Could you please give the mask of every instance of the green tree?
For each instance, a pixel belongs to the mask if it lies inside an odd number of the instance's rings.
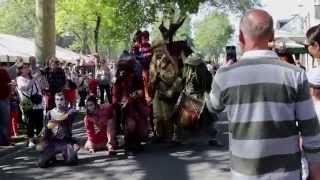
[[[214,60],[217,59],[223,50],[229,39],[231,38],[233,31],[228,18],[226,15],[216,12],[212,12],[212,13],[205,17],[202,21],[198,22],[195,26],[195,45],[198,50],[199,50],[205,55]]]
[[[191,18],[189,17],[187,17],[183,24],[178,30],[175,37],[174,36],[174,40],[178,41],[179,40],[190,40],[192,37],[192,31]],[[162,20],[160,19],[159,18],[156,22],[151,25],[151,39],[153,40],[160,36],[159,26],[160,26]]]
[[[189,17],[187,17],[185,21],[184,22],[184,23],[178,30],[175,37],[175,40],[186,40],[190,39],[192,35],[192,31],[191,18]]]
[[[56,32],[58,37],[71,36],[74,40],[70,48],[84,53],[88,53],[96,51],[103,52],[110,52],[121,47],[128,47],[132,37],[133,33],[137,30],[164,18],[166,20],[170,22],[175,18],[197,12],[200,6],[205,3],[211,6],[230,11],[241,12],[253,6],[258,4],[259,0],[191,0],[184,0],[90,0],[56,0]],[[0,5],[0,32],[9,33],[27,37],[32,37],[34,33],[35,21],[35,0],[7,0]],[[187,19],[185,23],[186,28],[182,28],[177,33],[177,39],[188,37],[190,38],[190,26]]]
[[[111,0],[110,1],[102,0],[98,0],[94,1],[90,0],[59,0],[57,7],[57,23],[58,33],[63,33],[67,32],[73,34],[76,40],[72,48],[81,48],[82,53],[88,53],[101,50],[100,46],[105,48],[105,45],[113,46],[114,43],[118,43],[120,41],[124,41],[128,44],[130,40],[130,35],[137,29],[146,25],[153,20],[152,16],[148,16],[148,12],[152,11],[149,7],[145,7],[137,1]],[[111,47],[107,49],[112,49]]]
[[[179,11],[179,15],[184,15],[198,12],[199,8],[202,4],[206,3],[210,6],[216,7],[223,10],[233,11],[236,13],[243,12],[249,8],[260,5],[260,1],[258,0],[191,0],[193,1],[187,0],[169,0],[171,1],[165,0],[141,0],[138,2],[140,2],[146,6],[150,6],[158,12],[162,12],[164,16],[169,16],[169,17],[177,11]],[[127,2],[131,2],[133,1],[129,1]]]
[[[17,35],[25,37],[33,37],[35,24],[35,1],[33,0],[18,0],[20,1],[13,0],[3,1],[0,7],[0,32],[5,33]]]
[[[178,18],[182,16],[189,15],[189,14],[198,12],[199,8],[202,6],[212,7],[216,8],[220,12],[231,12],[234,14],[240,14],[247,10],[247,9],[251,8],[255,6],[260,6],[260,0],[196,0],[192,1],[182,0],[174,0],[170,1],[162,0],[154,0],[152,5],[158,14],[158,18],[156,19],[156,23],[153,23],[152,28],[151,34],[151,38],[154,39],[158,37],[160,33],[158,28],[163,19],[167,24],[173,22]],[[176,35],[175,40],[179,40],[186,39],[192,44],[194,43],[191,37],[191,31],[192,29],[190,23],[190,18],[187,18],[182,27],[178,31]]]

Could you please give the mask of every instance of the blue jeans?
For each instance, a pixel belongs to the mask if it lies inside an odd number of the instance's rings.
[[[9,101],[7,100],[0,100],[0,145],[8,145],[8,129],[10,114],[10,108]]]

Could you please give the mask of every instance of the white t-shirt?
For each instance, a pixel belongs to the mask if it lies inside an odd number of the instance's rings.
[[[318,118],[320,121],[320,101],[313,99],[315,110]]]
[[[38,81],[35,81],[32,86],[29,87],[31,88],[25,89],[29,84],[31,80],[31,79],[23,77],[24,76],[18,76],[16,80],[18,93],[21,100],[22,99],[27,98],[26,96],[30,97],[32,95],[37,94],[42,95],[41,90],[41,86],[40,86]],[[42,104],[35,105],[34,104],[33,109],[43,109],[43,104],[41,103]]]
[[[110,84],[111,78],[111,73],[109,68],[107,67],[101,67],[101,68],[96,70],[96,74],[97,78],[100,83],[109,84]]]

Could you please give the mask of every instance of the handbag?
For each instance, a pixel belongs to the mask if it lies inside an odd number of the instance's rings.
[[[42,96],[38,94],[39,90],[38,89],[37,84],[35,84],[36,89],[36,93],[30,96],[30,99],[33,104],[38,105],[42,103]],[[33,87],[32,86],[32,90],[31,93],[33,91]]]
[[[72,81],[71,80],[67,80],[67,82],[69,86],[69,88],[73,90],[77,89],[77,85]]]
[[[27,97],[23,99],[22,99],[19,104],[22,111],[25,112],[32,110],[33,106],[33,104],[31,100],[29,100],[31,99]]]
[[[184,93],[182,93],[181,101],[180,102],[178,106],[178,121],[179,121],[181,126],[187,128],[194,127],[199,122],[200,114],[201,114],[205,104],[203,99],[198,99]]]
[[[19,105],[20,105],[21,108],[23,112],[26,112],[32,110],[33,106],[33,105],[37,105],[42,103],[42,96],[38,94],[38,91],[37,85],[36,84],[37,92],[37,93],[33,94],[34,95],[29,96],[21,91],[17,86],[17,88],[22,94],[25,98],[22,98]],[[31,93],[33,90],[33,85],[32,88]]]

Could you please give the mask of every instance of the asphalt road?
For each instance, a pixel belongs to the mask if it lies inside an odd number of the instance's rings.
[[[13,152],[0,156],[0,180],[21,180],[44,179],[63,179],[92,180],[96,179],[107,180],[195,180],[225,180],[230,179],[229,166],[229,154],[226,148],[215,148],[207,145],[208,138],[204,137],[198,137],[190,140],[186,145],[178,147],[172,147],[162,144],[146,144],[144,152],[134,157],[126,157],[120,149],[118,155],[111,157],[107,156],[106,151],[99,151],[94,154],[90,154],[82,148],[79,152],[79,164],[72,166],[66,166],[61,162],[56,164],[52,167],[45,169],[39,169],[36,165],[38,154],[35,150],[23,147],[15,149]],[[83,140],[84,134],[81,122],[76,125],[74,132],[75,137]],[[224,140],[228,139],[224,136]]]

